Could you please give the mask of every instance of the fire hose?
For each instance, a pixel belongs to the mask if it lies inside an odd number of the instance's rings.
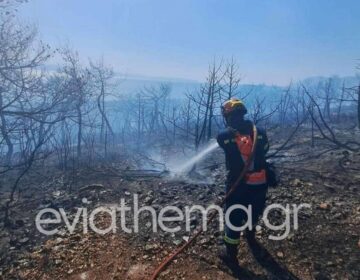
[[[234,192],[240,184],[240,183],[247,172],[254,157],[257,141],[257,130],[255,125],[253,125],[253,144],[252,148],[251,153],[248,159],[245,163],[243,168],[239,176],[236,181],[232,185],[230,189],[225,196],[217,205],[221,207],[224,205],[227,200]],[[195,232],[194,236],[190,238],[187,242],[177,249],[171,254],[166,257],[160,264],[157,268],[152,275],[150,279],[152,280],[156,280],[159,275],[165,267],[171,263],[176,257],[178,255],[191,245],[196,239],[203,231],[202,227],[199,227]],[[209,215],[208,224],[216,217],[218,212],[215,211]]]

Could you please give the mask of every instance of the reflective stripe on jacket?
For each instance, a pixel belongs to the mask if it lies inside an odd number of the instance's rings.
[[[266,184],[267,182],[266,177],[266,173],[265,169],[260,170],[262,171],[256,172],[248,172],[245,176],[246,183],[249,185],[259,185]]]

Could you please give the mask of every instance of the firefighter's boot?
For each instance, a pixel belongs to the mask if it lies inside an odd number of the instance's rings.
[[[251,244],[252,244],[256,243],[255,232],[256,234],[255,230],[247,230],[245,233],[245,237],[248,243]]]
[[[219,253],[219,257],[222,261],[225,264],[230,267],[238,266],[239,265],[237,257],[238,250],[238,246],[236,245],[225,243],[225,246],[221,248],[220,252]]]

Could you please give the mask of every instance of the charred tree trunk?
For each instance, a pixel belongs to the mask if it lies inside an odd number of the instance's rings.
[[[212,133],[212,122],[214,115],[213,111],[214,107],[213,109],[214,103],[214,93],[212,93],[211,96],[211,102],[209,108],[210,106],[209,111],[209,119],[207,135],[207,140],[209,141],[211,139]]]
[[[312,118],[311,119],[311,147],[314,148],[315,144],[314,138],[315,138],[314,126],[314,122]],[[311,108],[311,114],[313,117],[314,111],[314,106],[312,103]]]
[[[82,139],[82,115],[81,108],[79,105],[77,108],[77,117],[78,125],[77,142],[77,155],[78,161],[79,161],[82,155],[82,149],[81,145]]]
[[[191,115],[190,117],[191,106],[190,99],[189,99],[186,109],[186,133],[185,138],[187,142],[189,140],[190,130],[190,123]]]
[[[7,123],[5,115],[2,109],[3,105],[3,99],[1,89],[0,87],[0,115],[1,125],[0,127],[2,136],[4,139],[7,147],[7,151],[6,155],[5,162],[6,165],[10,165],[11,163],[14,147],[10,137],[7,130]]]
[[[341,117],[341,113],[343,101],[345,94],[345,82],[343,82],[341,93],[341,97],[340,98],[338,110],[337,115],[337,119],[338,123],[340,123]]]
[[[358,87],[357,98],[357,107],[358,123],[358,127],[360,130],[360,83]]]

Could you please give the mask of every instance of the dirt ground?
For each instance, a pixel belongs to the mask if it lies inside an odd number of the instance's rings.
[[[122,197],[131,205],[134,193],[139,195],[139,205],[152,205],[157,211],[167,205],[174,205],[182,209],[187,205],[198,204],[206,206],[219,200],[224,194],[224,166],[215,166],[207,170],[207,179],[211,179],[212,183],[201,183],[201,178],[192,181],[161,176],[117,177],[110,173],[89,172],[79,183],[79,188],[69,193],[63,185],[60,177],[54,177],[52,182],[26,194],[17,202],[19,206],[14,211],[16,218],[11,231],[1,231],[1,259],[0,278],[6,279],[148,279],[159,263],[176,248],[185,242],[190,234],[183,229],[179,233],[171,234],[162,232],[152,233],[148,215],[140,215],[140,232],[129,234],[119,231],[102,235],[91,232],[83,234],[81,228],[76,228],[74,233],[70,234],[63,225],[58,228],[60,232],[50,237],[45,237],[35,229],[34,218],[38,211],[46,207],[58,208],[63,207],[75,215],[76,207],[86,207],[90,209],[100,206],[116,205]],[[274,232],[268,229],[260,222],[261,229],[256,234],[256,243],[249,245],[244,237],[241,241],[239,252],[240,269],[233,271],[223,265],[217,258],[218,249],[222,243],[222,236],[217,223],[212,224],[209,230],[198,238],[197,242],[177,257],[175,261],[162,272],[158,279],[360,279],[360,195],[359,191],[360,179],[360,167],[359,154],[339,149],[323,156],[305,160],[300,159],[277,164],[282,180],[280,186],[274,189],[269,189],[267,203],[294,204],[307,203],[311,205],[311,209],[305,208],[299,211],[299,230],[292,229],[286,240],[277,241],[268,239]],[[275,210],[270,217],[273,224],[281,224],[285,217],[283,212]],[[97,225],[106,227],[109,223],[109,217],[103,214],[98,216]],[[191,219],[191,228],[194,229],[199,223],[199,216]]]

